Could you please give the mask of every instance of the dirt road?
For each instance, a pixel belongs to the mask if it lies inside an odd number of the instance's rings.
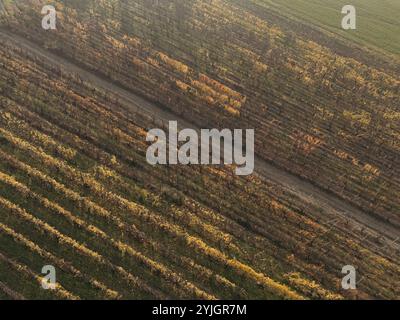
[[[340,218],[346,219],[348,221],[350,228],[364,229],[379,237],[385,237],[386,246],[396,250],[400,250],[400,230],[391,225],[368,214],[355,207],[333,194],[329,193],[298,177],[256,156],[255,161],[255,172],[260,178],[272,181],[280,186],[286,191],[302,201],[318,208],[322,211],[326,221],[330,221]],[[68,72],[75,73],[84,81],[89,82],[119,97],[121,103],[129,110],[146,114],[158,118],[158,120],[165,122],[172,120],[178,121],[180,128],[191,128],[199,130],[196,126],[170,112],[115,84],[111,83],[71,62],[44,49],[26,39],[9,33],[8,31],[0,30],[0,40],[18,48],[25,50],[54,64],[60,66]]]

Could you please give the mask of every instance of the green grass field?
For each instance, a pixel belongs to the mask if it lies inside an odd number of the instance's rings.
[[[255,0],[256,3],[276,9],[281,13],[304,20],[310,23],[315,24],[323,28],[347,39],[393,55],[400,56],[400,1],[396,0],[354,0],[350,2],[341,0]],[[351,4],[355,6],[357,10],[357,30],[346,31],[341,28],[341,21],[343,16],[341,12],[342,7],[347,4]]]

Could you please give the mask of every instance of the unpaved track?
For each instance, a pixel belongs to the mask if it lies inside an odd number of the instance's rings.
[[[285,190],[299,198],[304,202],[321,209],[324,215],[328,217],[326,221],[331,221],[337,218],[345,218],[351,228],[363,229],[368,230],[377,236],[386,237],[386,245],[396,250],[400,250],[400,229],[395,227],[364,212],[333,194],[327,192],[315,186],[311,183],[296,176],[256,156],[255,161],[255,172],[260,178],[272,181],[278,184]],[[75,73],[84,81],[89,82],[103,89],[112,93],[120,98],[120,102],[128,109],[149,115],[163,122],[173,120],[178,121],[179,127],[184,128],[192,128],[198,130],[196,126],[183,119],[169,111],[164,109],[121,87],[107,81],[59,56],[48,51],[28,40],[4,30],[0,30],[0,39],[15,47],[23,49],[56,65],[60,66],[68,72]]]

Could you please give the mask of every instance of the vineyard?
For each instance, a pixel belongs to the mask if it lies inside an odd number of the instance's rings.
[[[400,250],[395,239],[387,239],[375,228],[331,213],[323,203],[315,204],[297,196],[281,184],[261,175],[235,176],[233,166],[152,166],[146,163],[146,132],[162,125],[155,115],[132,109],[127,98],[79,75],[67,63],[136,96],[199,127],[216,128],[256,128],[256,156],[298,177],[395,230],[400,229],[400,71],[396,62],[371,50],[354,51],[338,37],[328,45],[318,30],[308,33],[306,25],[295,28],[285,22],[288,17],[277,17],[255,1],[193,0],[118,0],[57,1],[57,31],[45,31],[40,26],[42,1],[6,1],[6,9],[1,17],[0,48],[0,299],[394,299],[400,297]],[[356,265],[360,281],[356,290],[342,290],[342,269],[345,265]],[[56,290],[42,290],[40,271],[45,264],[57,268]],[[26,40],[26,46],[11,40],[10,34]],[[44,51],[26,49],[30,42]]]

